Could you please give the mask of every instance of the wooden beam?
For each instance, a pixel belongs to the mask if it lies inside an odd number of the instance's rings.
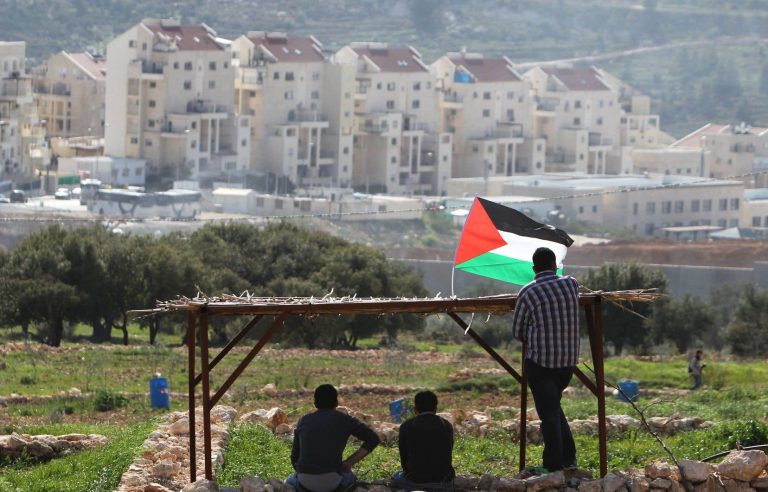
[[[527,343],[523,343],[522,350],[522,358],[523,362],[521,372],[521,385],[520,414],[519,451],[519,470],[522,471],[526,465],[527,430],[527,399],[528,389],[527,372],[525,368],[525,357],[527,349]]]
[[[210,396],[210,370],[208,356],[208,312],[203,310],[200,314],[200,318],[201,358],[202,386],[203,414],[204,450],[205,454],[205,476],[207,480],[213,480],[212,460],[211,431],[210,412],[212,407]]]
[[[448,312],[447,314],[469,335],[495,360],[511,375],[520,383],[522,383],[522,379],[519,373],[507,363],[507,361],[499,354],[478,334],[473,330],[454,312]]]
[[[606,419],[605,396],[605,385],[603,339],[602,304],[601,299],[597,298],[593,307],[594,313],[594,343],[595,349],[593,355],[593,361],[595,366],[598,408],[599,451],[600,457],[600,472],[601,478],[607,474],[607,442]]]
[[[574,367],[574,374],[584,385],[586,387],[592,392],[594,396],[597,396],[597,388],[594,382],[577,367]]]
[[[283,313],[274,321],[272,325],[232,373],[225,381],[213,396],[210,404],[215,405],[234,382],[242,373],[267,342],[271,339],[274,334],[281,329],[288,316],[288,313]]]
[[[258,315],[249,321],[249,322],[236,336],[232,338],[226,346],[214,357],[209,366],[209,370],[211,370],[237,345],[263,317],[263,315]],[[195,386],[200,383],[203,374],[199,374],[195,377],[194,382]]]
[[[195,386],[194,381],[196,370],[195,366],[196,362],[195,341],[196,335],[196,314],[191,311],[188,314],[187,341],[188,351],[188,402],[189,442],[190,468],[190,483],[196,482],[196,453],[195,418]]]

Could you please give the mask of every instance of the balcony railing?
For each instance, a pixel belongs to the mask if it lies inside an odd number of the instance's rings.
[[[142,62],[142,73],[147,74],[162,74],[164,65],[144,60]]]
[[[373,123],[364,123],[359,126],[360,131],[371,133],[383,133],[388,132],[390,128],[388,124],[384,123],[377,124]]]
[[[447,102],[459,103],[463,103],[463,96],[460,95],[455,93],[444,93],[443,98],[444,101]]]
[[[228,108],[224,105],[216,104],[200,100],[195,101],[191,101],[187,103],[187,113],[224,113],[228,112]]]
[[[609,137],[604,137],[597,133],[589,133],[589,146],[608,146],[612,145],[612,139],[608,138]]]
[[[537,109],[541,111],[556,111],[558,104],[558,100],[554,99],[543,99],[537,101]]]
[[[317,111],[313,111],[294,110],[290,111],[289,110],[288,119],[289,122],[320,122],[327,121],[326,115]]]

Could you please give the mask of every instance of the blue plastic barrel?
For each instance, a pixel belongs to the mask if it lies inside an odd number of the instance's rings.
[[[150,402],[152,408],[161,408],[170,409],[170,396],[168,378],[157,376],[150,380]]]
[[[619,400],[626,402],[630,400],[634,402],[638,400],[639,392],[639,381],[624,379],[619,381],[618,385],[621,390],[618,395]]]
[[[400,423],[407,415],[410,409],[408,402],[404,399],[399,399],[389,403],[389,409],[392,420],[396,423]]]

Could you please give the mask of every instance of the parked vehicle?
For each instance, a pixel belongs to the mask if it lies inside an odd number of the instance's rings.
[[[54,194],[54,198],[58,200],[68,200],[72,198],[71,191],[67,188],[58,188],[56,192]]]
[[[0,194],[0,203],[10,203],[10,199],[6,196],[4,194]]]
[[[13,203],[25,203],[29,200],[28,199],[25,192],[22,190],[17,189],[10,192],[10,202]]]

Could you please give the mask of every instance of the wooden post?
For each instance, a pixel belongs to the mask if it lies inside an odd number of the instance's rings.
[[[522,377],[509,364],[503,357],[499,354],[478,334],[473,330],[454,312],[448,312],[447,314],[469,335],[472,337],[475,342],[479,345],[511,375],[520,383],[522,382]]]
[[[602,305],[600,297],[596,297],[594,307],[594,323],[593,362],[595,366],[596,385],[597,389],[598,411],[599,447],[600,463],[600,473],[601,477],[607,475],[607,445],[605,395],[605,386],[604,363],[603,340]]]
[[[211,408],[210,401],[210,375],[208,345],[208,314],[204,307],[200,315],[201,358],[202,388],[203,410],[203,424],[204,442],[205,464],[205,476],[207,480],[213,480],[211,452],[211,433],[210,412]]]
[[[520,440],[519,451],[519,470],[521,471],[525,468],[526,462],[527,432],[527,396],[528,392],[527,373],[525,366],[525,360],[527,349],[527,343],[524,342],[522,348],[522,361],[521,378],[520,423],[519,442]]]
[[[188,317],[187,339],[188,353],[188,402],[189,442],[190,470],[190,482],[194,483],[196,480],[196,453],[195,430],[195,393],[196,355],[195,350],[196,326],[195,313],[189,310]]]
[[[210,363],[209,370],[211,370],[238,344],[263,317],[263,315],[257,315],[247,323],[245,327],[234,337],[228,343],[213,359]],[[199,384],[203,375],[199,374],[195,377],[195,384]]]

